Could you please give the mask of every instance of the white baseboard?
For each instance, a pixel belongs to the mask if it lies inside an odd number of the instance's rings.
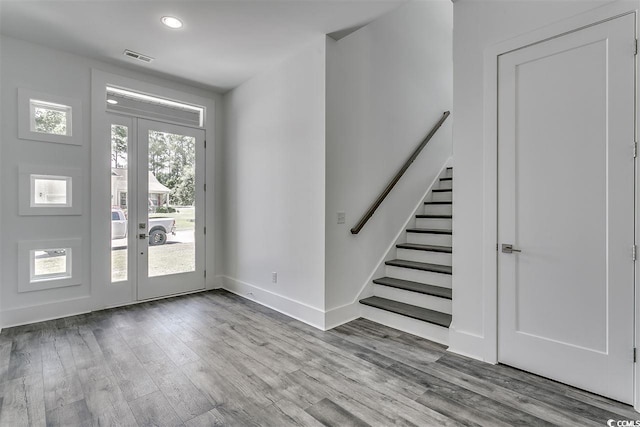
[[[361,317],[361,311],[362,305],[358,301],[326,311],[325,316],[325,326],[324,330],[329,330]]]
[[[322,310],[289,298],[258,287],[248,283],[226,276],[219,276],[222,280],[222,288],[228,291],[265,306],[282,313],[297,320],[301,321],[321,330],[325,330],[325,312]]]
[[[85,296],[76,298],[43,304],[2,310],[0,314],[0,323],[3,329],[11,327],[34,323],[82,314],[88,313],[92,311],[92,300],[91,296]]]
[[[449,330],[449,346],[448,351],[457,354],[484,362],[495,363],[495,361],[485,360],[486,359],[483,354],[483,350],[486,345],[484,337],[464,331],[457,330],[452,326]]]

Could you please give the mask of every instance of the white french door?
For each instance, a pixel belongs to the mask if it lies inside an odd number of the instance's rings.
[[[503,55],[499,58],[498,169],[498,240],[500,244],[498,262],[498,356],[500,362],[628,403],[633,401],[634,297],[634,167],[635,15],[630,14]]]
[[[137,119],[138,145],[137,209],[138,217],[136,233],[138,263],[137,286],[138,299],[146,299],[205,288],[204,264],[204,130],[147,120]],[[173,170],[180,165],[180,173]]]
[[[205,287],[204,268],[205,255],[204,236],[204,176],[204,130],[167,123],[108,114],[111,124],[111,243],[111,275],[113,284],[128,283],[133,286],[135,299],[142,300],[197,290]]]

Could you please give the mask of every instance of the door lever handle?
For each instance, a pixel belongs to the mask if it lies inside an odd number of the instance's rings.
[[[149,236],[143,233],[142,233],[140,234],[139,235],[139,239],[143,240],[149,237]]]
[[[512,244],[502,244],[502,252],[505,253],[510,254],[516,252],[521,252],[521,250],[519,249],[514,249]]]

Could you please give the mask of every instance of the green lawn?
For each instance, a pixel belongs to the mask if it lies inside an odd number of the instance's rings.
[[[164,275],[195,271],[195,247],[193,242],[189,243],[170,243],[160,246],[155,246],[149,247],[149,277],[162,276]],[[122,248],[112,250],[112,281],[117,281],[126,280],[127,264],[127,249]]]
[[[127,268],[127,249],[123,248],[117,249],[112,249],[111,256],[112,278],[112,282],[114,282],[126,280]]]
[[[190,243],[178,243],[172,244],[170,243],[160,246],[149,247],[149,276],[152,277],[186,272],[195,271],[195,246],[193,242]]]

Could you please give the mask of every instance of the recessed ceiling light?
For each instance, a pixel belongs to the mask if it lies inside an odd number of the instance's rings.
[[[118,102],[118,101],[114,99],[107,99],[107,103],[114,105],[119,103]]]
[[[169,16],[165,16],[161,18],[161,22],[166,26],[173,29],[177,29],[182,28],[183,24],[181,20],[175,17]]]

